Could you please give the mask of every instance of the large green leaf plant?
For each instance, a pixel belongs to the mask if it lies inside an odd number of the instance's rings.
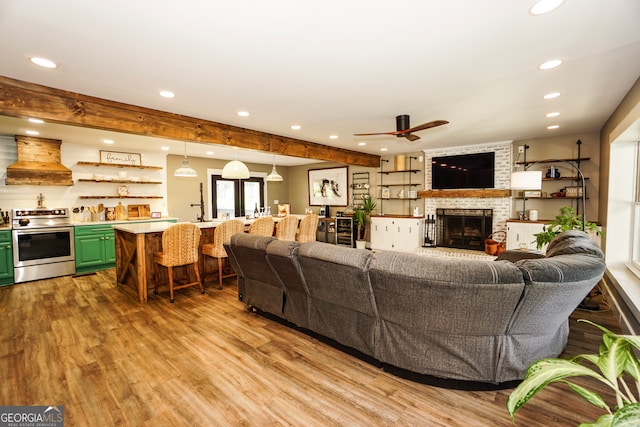
[[[507,409],[513,421],[515,417],[515,412],[547,385],[557,382],[563,383],[590,403],[606,411],[596,422],[586,422],[579,425],[598,427],[611,426],[615,427],[640,426],[640,405],[638,401],[640,394],[640,364],[633,349],[640,349],[640,337],[629,335],[618,335],[595,323],[582,319],[578,321],[589,323],[603,331],[603,340],[599,349],[599,354],[584,354],[575,356],[570,359],[547,358],[534,362],[529,368],[522,383],[511,393],[507,401]],[[597,393],[568,380],[569,378],[582,376],[590,377],[605,384],[615,392],[615,405],[611,406]]]

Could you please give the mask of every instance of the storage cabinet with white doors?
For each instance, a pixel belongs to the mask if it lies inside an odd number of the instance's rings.
[[[370,242],[371,249],[376,250],[384,250],[406,252],[413,252],[422,245],[424,218],[399,217],[371,217]]]
[[[507,220],[507,240],[506,249],[518,249],[537,250],[535,234],[542,232],[545,222],[511,220]],[[542,250],[543,252],[546,248],[545,246]]]

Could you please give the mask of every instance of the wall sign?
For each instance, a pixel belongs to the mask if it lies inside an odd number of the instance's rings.
[[[134,153],[120,152],[100,150],[100,162],[103,163],[116,165],[141,166],[141,153]]]

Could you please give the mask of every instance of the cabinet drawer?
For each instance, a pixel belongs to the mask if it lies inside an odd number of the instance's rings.
[[[113,236],[113,229],[111,225],[85,225],[81,226],[75,226],[74,228],[75,236],[91,235],[97,233],[111,233]]]

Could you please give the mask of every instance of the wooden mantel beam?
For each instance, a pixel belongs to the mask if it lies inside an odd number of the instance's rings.
[[[0,114],[15,117],[37,117],[48,121],[62,124],[87,127],[126,133],[187,141],[225,145],[264,151],[271,151],[277,154],[371,167],[379,167],[380,156],[348,150],[210,121],[93,97],[0,76]]]

